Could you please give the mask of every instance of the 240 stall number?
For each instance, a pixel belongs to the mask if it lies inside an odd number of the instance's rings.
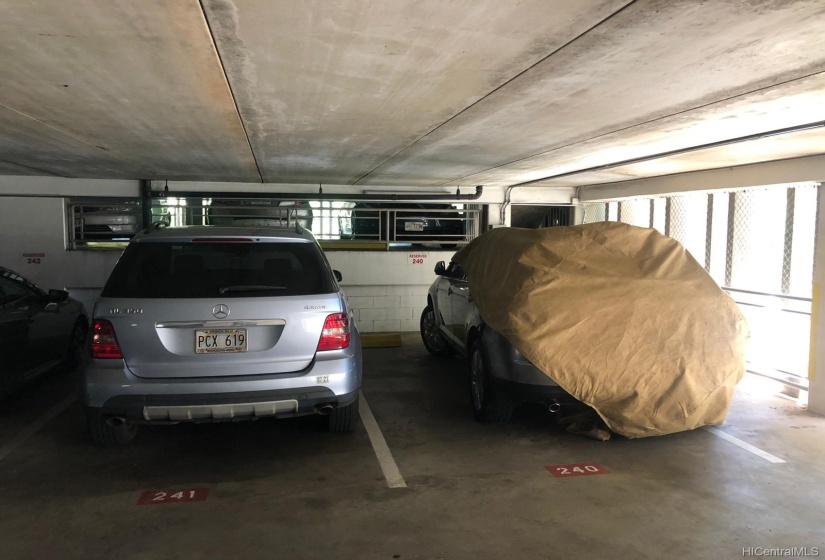
[[[600,472],[597,467],[591,465],[587,465],[583,467],[576,466],[570,469],[566,467],[556,467],[556,471],[563,475],[568,475],[573,473],[584,474],[587,472],[594,473]]]

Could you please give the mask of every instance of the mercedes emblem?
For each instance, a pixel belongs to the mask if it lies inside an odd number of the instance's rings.
[[[214,306],[212,310],[213,316],[219,319],[224,319],[229,316],[230,310],[228,306],[224,304],[219,304]]]

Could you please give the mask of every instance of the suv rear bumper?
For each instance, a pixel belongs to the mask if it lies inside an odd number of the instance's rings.
[[[336,408],[349,405],[357,400],[359,389],[347,394],[337,395],[327,388],[311,387],[298,391],[288,390],[227,394],[223,393],[190,395],[123,395],[110,398],[100,407],[86,406],[87,414],[105,417],[123,417],[130,421],[150,423],[205,422],[234,421],[263,417],[291,417],[319,413],[319,408],[327,404]]]
[[[316,412],[321,405],[345,406],[355,400],[361,385],[362,375],[362,355],[358,337],[348,349],[319,353],[310,365],[302,371],[282,374],[180,378],[143,378],[135,376],[121,359],[104,360],[89,359],[83,364],[81,376],[81,402],[90,412],[107,416],[120,416],[139,421],[214,421],[265,416],[296,416]]]

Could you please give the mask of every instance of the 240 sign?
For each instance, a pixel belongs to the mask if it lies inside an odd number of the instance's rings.
[[[602,474],[606,474],[609,472],[605,467],[595,463],[578,463],[580,464],[550,465],[545,467],[554,477],[563,478],[569,477]]]

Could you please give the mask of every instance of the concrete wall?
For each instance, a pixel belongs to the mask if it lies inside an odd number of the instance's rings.
[[[68,288],[72,296],[84,302],[90,312],[101,289],[120,255],[120,251],[67,251],[65,239],[65,203],[63,198],[0,197],[0,265],[12,269],[45,288]],[[363,252],[334,251],[327,254],[332,267],[342,272],[344,279],[342,285],[354,309],[362,332],[418,331],[419,314],[426,304],[427,289],[434,279],[433,268],[438,260],[449,261],[454,251],[415,251],[402,252],[367,251]]]
[[[414,250],[405,252],[327,252],[332,267],[343,274],[342,284],[350,304],[354,308],[360,332],[391,332],[418,331],[421,312],[426,305],[428,288],[435,278],[433,268],[438,260],[449,261],[455,251],[426,251]]]
[[[15,271],[46,289],[55,288],[66,288],[90,310],[96,296],[105,281],[120,255],[120,251],[66,251],[65,201],[60,198],[0,197],[0,265]]]

